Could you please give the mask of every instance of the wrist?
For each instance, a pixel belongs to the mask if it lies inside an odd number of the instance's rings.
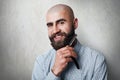
[[[51,68],[52,73],[56,76],[59,76],[61,74],[58,72],[53,68],[52,70]]]

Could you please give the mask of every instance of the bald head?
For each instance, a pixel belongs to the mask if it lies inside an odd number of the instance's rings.
[[[76,29],[78,25],[78,21],[77,18],[74,18],[74,14],[72,9],[68,6],[63,4],[58,4],[54,6],[49,9],[46,16],[46,22],[48,29],[48,33],[50,40],[52,43],[51,43],[53,47],[57,50],[61,48],[66,46],[67,45],[68,45],[71,40],[71,39],[75,34],[75,29]]]
[[[63,11],[66,13],[66,16],[67,14],[72,21],[74,18],[74,14],[72,8],[64,4],[58,4],[52,7],[48,10],[47,15],[51,13],[53,13]]]

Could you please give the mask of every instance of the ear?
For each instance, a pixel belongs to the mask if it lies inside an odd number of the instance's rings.
[[[78,19],[76,17],[74,20],[74,28],[75,30],[78,26]]]

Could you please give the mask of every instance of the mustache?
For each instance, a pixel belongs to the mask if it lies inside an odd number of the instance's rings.
[[[50,39],[52,39],[57,36],[66,36],[68,35],[64,32],[56,32],[58,33],[53,33],[55,34],[51,35]]]

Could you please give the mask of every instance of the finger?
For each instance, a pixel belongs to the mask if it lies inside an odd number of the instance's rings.
[[[57,56],[61,57],[65,54],[64,51],[59,50],[56,52]]]
[[[68,53],[72,54],[71,53],[73,52],[74,53],[73,50],[74,52],[73,48],[65,48],[67,49],[63,49],[60,51],[62,55]],[[74,55],[75,54],[73,54],[73,55]]]
[[[65,57],[71,57],[71,56],[75,58],[77,57],[77,54],[73,51],[67,50],[63,52],[65,54],[61,54]]]
[[[66,48],[70,50],[74,50],[74,48],[69,46],[68,44],[66,47]]]
[[[70,58],[66,58],[66,61],[67,63],[72,61],[72,58],[68,57]]]
[[[65,58],[61,59],[61,63],[64,64],[68,63],[72,61],[72,58],[68,57],[70,58]]]
[[[77,58],[77,54],[74,50],[72,53],[73,56],[71,57]]]

